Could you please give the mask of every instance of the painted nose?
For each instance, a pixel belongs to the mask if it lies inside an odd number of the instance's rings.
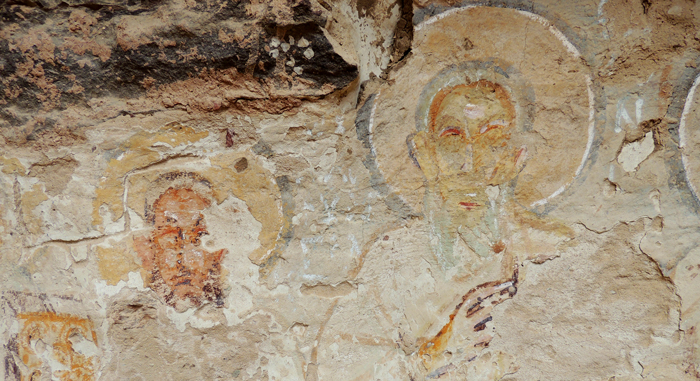
[[[179,257],[179,262],[183,267],[190,268],[200,268],[204,267],[205,258],[206,252],[203,251],[197,248],[192,244],[188,244],[184,249]]]
[[[462,172],[469,172],[473,171],[473,149],[471,144],[468,144],[465,149],[464,161],[460,169],[461,169]]]

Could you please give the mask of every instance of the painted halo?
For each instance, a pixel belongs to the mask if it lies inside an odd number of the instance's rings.
[[[700,127],[700,97],[697,93],[697,89],[700,82],[700,75],[695,79],[687,97],[684,107],[679,126],[679,144],[683,166],[687,183],[696,201],[700,201],[699,195],[700,185]]]
[[[516,130],[527,146],[528,160],[515,185],[514,199],[526,208],[545,211],[555,197],[562,194],[581,174],[590,155],[595,135],[595,102],[590,74],[578,51],[560,31],[542,17],[525,11],[482,6],[450,9],[415,26],[413,53],[408,62],[393,72],[388,81],[393,85],[383,88],[367,102],[369,116],[364,122],[365,138],[358,122],[358,133],[371,150],[370,155],[377,164],[369,163],[374,178],[390,185],[388,190],[398,195],[404,204],[418,213],[424,197],[424,177],[416,163],[410,159],[407,137],[426,127],[428,111],[433,98],[440,89],[483,79],[497,83],[509,91],[516,110]]]
[[[257,237],[261,245],[249,254],[249,259],[255,264],[261,267],[261,275],[266,276],[273,268],[291,237],[291,212],[281,199],[288,195],[281,194],[280,188],[273,177],[263,166],[255,156],[247,152],[216,156],[208,159],[183,158],[170,164],[155,165],[145,170],[138,171],[128,176],[126,196],[126,205],[144,221],[153,219],[152,204],[169,187],[179,187],[190,188],[204,197],[220,203],[232,195],[243,201],[254,218],[262,224],[262,230]]]

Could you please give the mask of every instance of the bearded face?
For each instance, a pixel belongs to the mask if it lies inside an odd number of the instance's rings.
[[[149,237],[135,240],[135,246],[141,257],[145,268],[152,273],[151,287],[165,298],[167,303],[180,309],[200,305],[207,300],[222,304],[222,298],[219,280],[221,269],[220,263],[225,253],[224,249],[214,252],[207,251],[202,247],[201,238],[209,234],[206,225],[202,211],[210,206],[210,200],[190,189],[176,189],[170,188],[154,202],[154,228]]]

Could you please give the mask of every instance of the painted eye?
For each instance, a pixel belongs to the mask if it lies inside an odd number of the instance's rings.
[[[440,137],[451,136],[459,136],[463,134],[462,131],[456,128],[447,128],[449,129],[445,129],[440,135]]]
[[[483,134],[487,132],[496,128],[501,127],[497,125],[495,125],[489,124],[491,125],[487,125],[483,126],[480,130],[480,133]]]
[[[180,239],[178,229],[169,227],[163,228],[158,230],[155,236],[156,242],[161,245],[166,246],[173,246],[177,245]]]

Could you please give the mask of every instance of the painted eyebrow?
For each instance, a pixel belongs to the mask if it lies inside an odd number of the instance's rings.
[[[488,123],[481,127],[480,132],[480,133],[484,133],[491,129],[493,129],[489,127],[501,126],[505,126],[507,125],[506,121],[502,119],[497,119],[499,120],[492,121]]]
[[[458,127],[454,126],[451,126],[446,128],[441,131],[439,136],[442,137],[442,136],[446,136],[446,133],[450,132],[454,132],[458,135],[466,135],[464,130],[463,130]]]

